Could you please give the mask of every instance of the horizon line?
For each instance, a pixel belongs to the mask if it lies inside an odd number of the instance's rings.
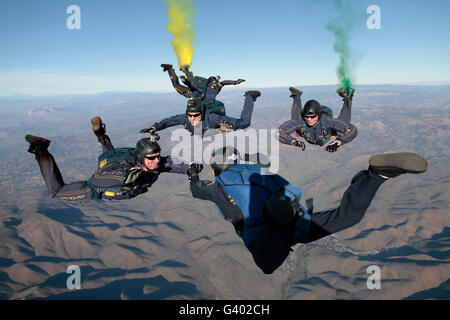
[[[0,99],[15,98],[47,98],[56,97],[79,96],[90,96],[106,94],[133,94],[140,93],[149,94],[154,93],[158,94],[171,93],[176,93],[173,89],[171,90],[141,91],[122,91],[120,90],[104,91],[89,93],[71,93],[49,94],[43,94],[39,95],[31,94],[18,93],[5,95],[0,94]],[[356,88],[359,86],[410,86],[429,87],[450,86],[450,81],[432,81],[428,82],[418,82],[396,83],[364,83],[353,86]],[[246,87],[242,86],[239,88],[252,89],[270,89],[287,88],[291,86],[276,86]],[[295,85],[292,87],[328,87],[333,86],[340,87],[335,83],[333,84],[309,85]],[[230,88],[226,91],[235,91],[240,90],[237,88]]]

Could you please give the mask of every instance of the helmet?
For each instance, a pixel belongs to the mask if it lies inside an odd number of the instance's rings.
[[[203,112],[203,106],[200,99],[190,98],[192,99],[189,99],[187,104],[186,113],[191,112]]]
[[[215,150],[212,155],[210,162],[210,164],[214,172],[214,175],[217,176],[230,167],[238,163],[239,156],[239,152],[235,148],[228,146]]]
[[[220,77],[218,76],[216,77],[212,76],[207,79],[207,85],[208,87],[211,86],[219,84],[219,81]]]
[[[314,100],[310,100],[306,102],[302,110],[302,116],[307,115],[316,115],[314,114],[320,115],[320,104],[318,101]]]
[[[266,206],[267,218],[272,222],[278,225],[283,226],[287,226],[291,225],[295,217],[295,211],[291,199],[285,195],[280,191],[270,196],[266,202]]]
[[[149,137],[151,138],[144,138],[138,141],[135,148],[137,161],[139,164],[143,165],[145,156],[149,154],[153,154],[157,153],[161,151],[161,149],[159,145],[154,137]]]

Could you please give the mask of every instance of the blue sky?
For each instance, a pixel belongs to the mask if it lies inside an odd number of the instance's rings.
[[[160,67],[161,62],[176,64],[176,56],[171,45],[172,36],[167,30],[167,4],[162,0],[5,0],[0,2],[0,96],[19,94],[41,95],[91,93],[110,91],[172,91],[169,79]],[[194,52],[192,70],[199,75],[221,75],[222,79],[246,78],[245,86],[256,88],[329,84],[337,84],[336,68],[339,56],[333,50],[334,37],[326,28],[327,22],[340,14],[334,9],[333,0],[280,0],[276,1],[256,0],[236,0],[218,1],[194,0],[196,6]],[[355,87],[359,84],[450,83],[450,20],[448,16],[450,1],[446,0],[348,0],[354,27],[349,37],[354,59],[351,64]],[[81,30],[67,30],[66,25],[66,8],[73,3],[81,8]],[[381,30],[368,30],[366,7],[377,4],[381,10]]]

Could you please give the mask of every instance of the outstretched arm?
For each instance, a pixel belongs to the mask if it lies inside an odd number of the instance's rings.
[[[193,197],[196,198],[204,200],[214,201],[214,200],[217,196],[217,185],[214,183],[210,181],[206,181],[200,180],[198,175],[194,175],[190,181],[190,189]]]
[[[200,180],[198,174],[192,177],[190,183],[190,187],[193,197],[198,199],[207,200],[211,201],[215,203],[219,209],[219,212],[224,219],[234,224],[239,223],[239,221],[243,221],[244,217],[240,209],[229,200],[225,194],[221,185],[213,182]],[[235,224],[235,228],[237,227]]]
[[[189,165],[182,162],[178,163],[178,164],[173,162],[172,158],[169,156],[165,157],[161,157],[161,163],[160,167],[161,172],[175,173],[182,174],[187,174],[189,167]]]
[[[291,120],[287,121],[284,123],[279,127],[278,138],[281,143],[288,145],[292,145],[296,140],[290,135],[301,128],[301,124],[300,120],[296,119],[295,120]]]
[[[338,119],[328,119],[326,123],[327,127],[336,132],[337,136],[336,140],[341,142],[343,144],[347,143],[351,141],[357,136],[358,132],[357,128],[352,124]]]
[[[167,128],[170,127],[178,125],[184,125],[186,118],[186,114],[180,114],[170,117],[164,119],[159,122],[154,123],[152,127],[152,128],[156,129],[153,131],[159,131]]]
[[[243,82],[245,82],[245,80],[243,79],[239,79],[237,80],[226,80],[220,81],[220,83],[222,86],[229,85],[237,85]]]

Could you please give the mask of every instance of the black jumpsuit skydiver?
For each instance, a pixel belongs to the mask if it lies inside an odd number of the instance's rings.
[[[62,175],[51,153],[46,150],[40,150],[34,154],[39,165],[41,173],[49,192],[52,197],[62,200],[75,201],[83,201],[93,199],[93,190],[87,181],[82,181],[66,184],[63,179]],[[150,171],[142,171],[135,183],[136,184],[142,185],[141,193],[148,191],[147,189],[157,180],[160,173],[164,172],[186,174],[189,166],[185,164],[174,164],[170,157],[161,157],[159,169]],[[99,143],[102,145],[103,153],[114,148],[110,140],[109,136],[105,134],[97,135]]]
[[[209,86],[201,87],[195,83],[193,74],[189,71],[186,72],[187,78],[183,81],[187,86],[183,86],[179,81],[179,78],[175,72],[176,71],[172,68],[167,69],[169,76],[173,86],[178,93],[188,98],[199,98],[203,96],[206,99],[215,99],[220,92],[224,85],[236,85],[242,82],[244,80],[227,80],[219,81],[213,86]],[[207,81],[208,83],[208,79],[202,78],[206,85]]]

